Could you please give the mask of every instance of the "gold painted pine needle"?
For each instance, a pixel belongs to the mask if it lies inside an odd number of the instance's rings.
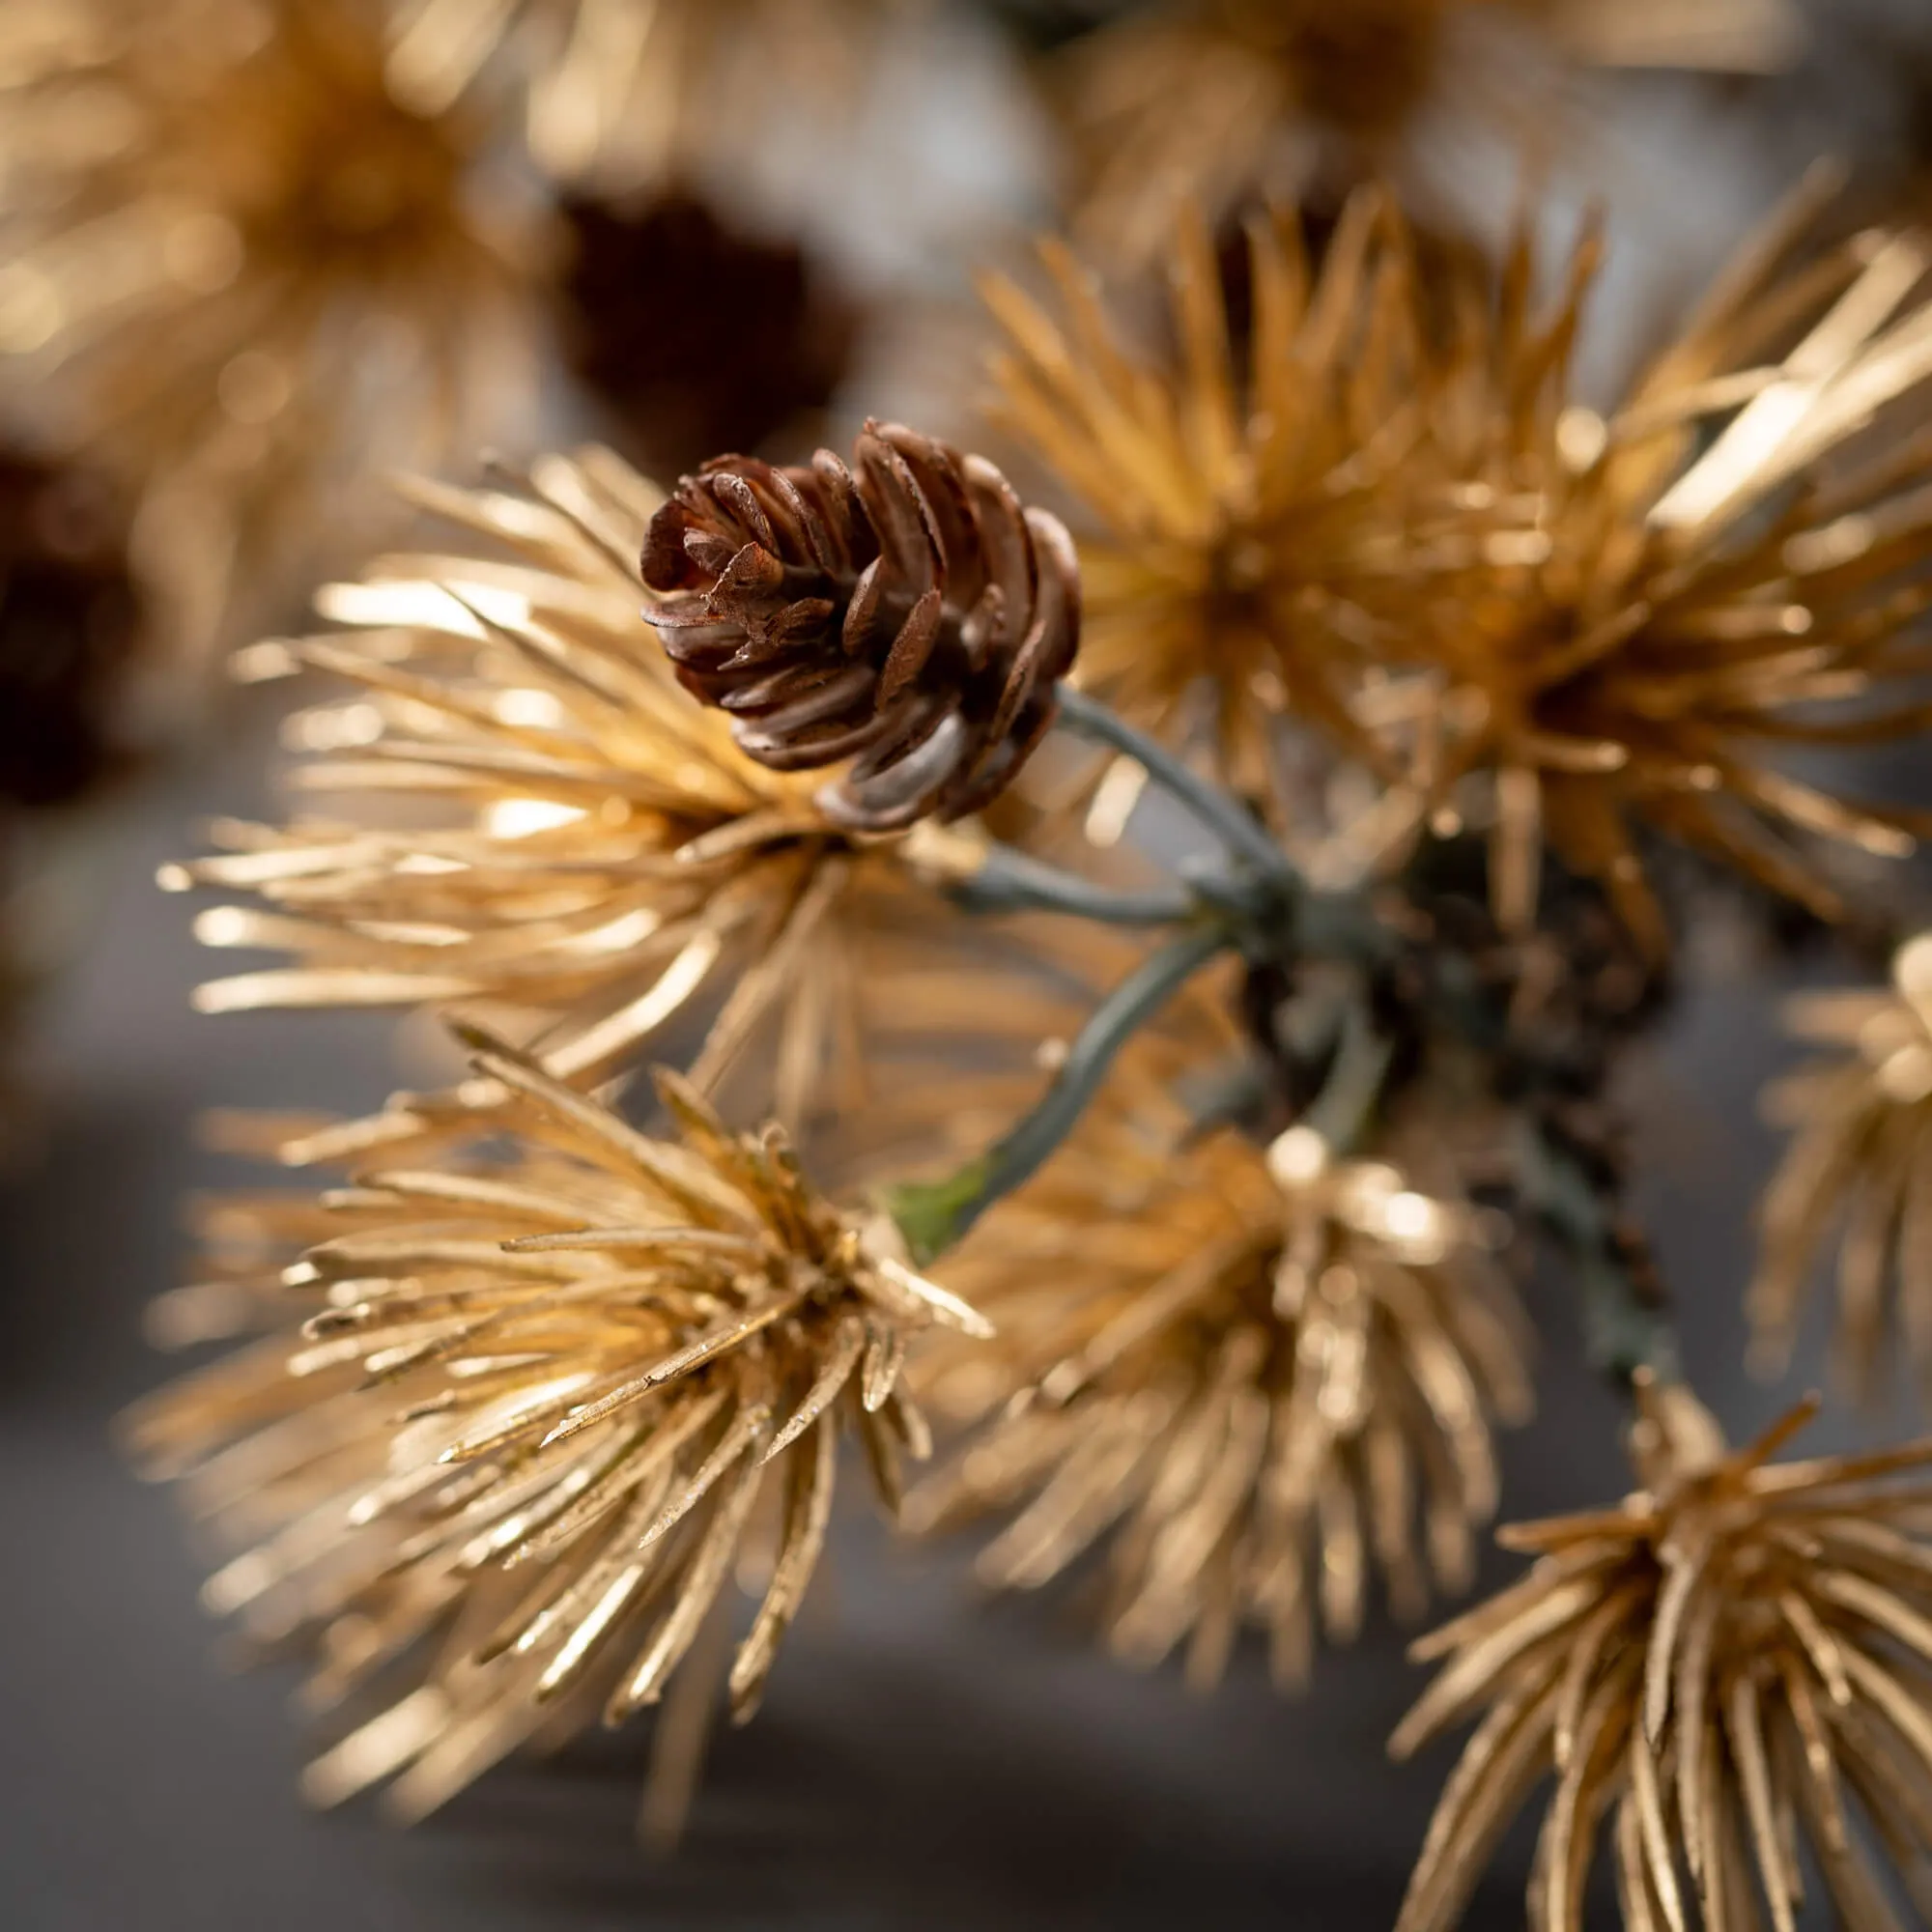
[[[1794,998],[1787,1009],[1791,1032],[1809,1046],[1830,1051],[1773,1083],[1765,1094],[1766,1112],[1792,1138],[1761,1203],[1759,1262],[1747,1303],[1759,1363],[1773,1373],[1787,1367],[1819,1264],[1835,1248],[1837,1369],[1849,1388],[1869,1402],[1885,1394],[1899,1348],[1922,1384],[1932,1378],[1932,937],[1921,935],[1898,950],[1889,988],[1810,993]]]
[[[174,1477],[237,1554],[208,1582],[205,1599],[262,1645],[302,1638],[314,1657],[310,1705],[337,1713],[340,1737],[305,1774],[310,1798],[331,1804],[383,1780],[405,1816],[433,1809],[534,1732],[620,1719],[660,1699],[749,1548],[769,1559],[762,1598],[730,1665],[726,1690],[735,1718],[749,1718],[824,1548],[840,1435],[858,1435],[882,1500],[896,1504],[901,1459],[926,1453],[928,1430],[901,1381],[907,1336],[937,1323],[985,1335],[978,1315],[902,1264],[889,1227],[842,1214],[807,1184],[780,1129],[735,1135],[678,1075],[658,1076],[674,1138],[646,1137],[497,1039],[471,1032],[477,1074],[514,1094],[515,1144],[500,1157],[477,1151],[426,1171],[379,1171],[322,1198],[316,1218],[336,1229],[283,1272],[284,1293],[312,1311],[299,1337],[274,1337],[158,1393],[126,1420],[128,1440],[155,1474]]]
[[[1690,320],[1605,416],[1574,401],[1568,371],[1602,252],[1587,227],[1554,276],[1558,292],[1539,312],[1532,292],[1546,272],[1523,232],[1491,289],[1466,294],[1445,396],[1443,448],[1454,503],[1476,507],[1474,520],[1442,525],[1439,540],[1463,554],[1457,619],[1417,630],[1425,702],[1408,727],[1416,780],[1441,800],[1476,789],[1474,814],[1493,826],[1492,876],[1500,910],[1516,925],[1531,918],[1542,845],[1606,889],[1635,932],[1662,951],[1666,936],[1640,852],[1639,828],[1659,829],[1830,919],[1843,910],[1818,848],[1838,841],[1889,857],[1912,849],[1913,815],[1850,804],[1784,768],[1791,748],[1864,746],[1925,728],[1922,558],[1932,509],[1918,482],[1923,447],[1905,400],[1932,372],[1931,260],[1920,238],[1868,233],[1822,252],[1806,244],[1833,177],[1823,169],[1721,270]]]
[[[349,684],[348,697],[299,713],[287,731],[301,753],[288,782],[306,809],[284,825],[220,824],[221,854],[166,871],[163,883],[247,895],[200,914],[196,930],[210,946],[282,951],[289,962],[210,982],[196,996],[203,1011],[346,1006],[476,1008],[540,1044],[551,1068],[577,1082],[607,1078],[667,1039],[702,1041],[689,1069],[698,1085],[797,1124],[864,1101],[869,977],[904,952],[966,940],[904,838],[878,838],[827,815],[813,771],[773,770],[735,743],[731,714],[695,702],[641,611],[637,560],[662,497],[612,456],[542,459],[524,484],[475,492],[418,484],[417,500],[470,533],[476,554],[393,555],[318,601],[344,629],[297,644],[268,643],[242,653],[243,671],[269,673],[313,664]],[[291,1142],[285,1158],[324,1160],[461,1131],[466,1113],[494,1096],[474,1084],[451,1093],[404,1097],[380,1116]],[[920,610],[919,584],[889,572],[871,578],[879,616]],[[992,713],[975,688],[971,758],[1002,750]],[[713,635],[701,583],[664,606]],[[967,613],[947,603],[928,639],[936,648]],[[767,735],[780,724],[769,705],[735,727]],[[955,546],[949,584],[968,584],[970,559]],[[1015,714],[1034,731],[1049,687]]]
[[[1534,1932],[1580,1932],[1591,1866],[1607,1839],[1626,1927],[1793,1932],[1814,1870],[1849,1932],[1896,1932],[1892,1881],[1922,1917],[1932,1909],[1921,1855],[1932,1808],[1932,1549],[1925,1542],[1932,1443],[1789,1464],[1770,1460],[1816,1411],[1804,1404],[1744,1451],[1728,1451],[1712,1418],[1682,1386],[1645,1385],[1633,1444],[1641,1489],[1610,1508],[1505,1530],[1502,1541],[1537,1558],[1523,1580],[1416,1644],[1414,1654],[1442,1667],[1391,1741],[1398,1757],[1472,1719],[1477,1726],[1445,1788],[1399,1919],[1399,1932],[1449,1932],[1506,1827],[1540,1786],[1550,1787],[1529,1891]]]
[[[1056,92],[1071,137],[1075,230],[1108,254],[1134,265],[1157,258],[1176,208],[1192,203],[1220,217],[1262,195],[1333,190],[1369,176],[1395,179],[1439,198],[1444,131],[1475,132],[1545,156],[1590,130],[1589,112],[1575,80],[1587,68],[1657,68],[1756,74],[1793,66],[1805,47],[1804,21],[1792,0],[1174,0],[1131,11],[1067,50]]]
[[[1243,1629],[1264,1632],[1278,1683],[1305,1680],[1317,1631],[1345,1641],[1359,1630],[1378,1571],[1399,1614],[1419,1615],[1433,1588],[1466,1588],[1478,1531],[1496,1508],[1492,1423],[1522,1420],[1530,1402],[1526,1327],[1513,1293],[1485,1250],[1482,1221],[1460,1202],[1421,1192],[1388,1160],[1339,1158],[1311,1127],[1293,1127],[1265,1151],[1231,1129],[1189,1141],[1185,1110],[1145,1054],[1135,1054],[1038,1179],[994,1209],[938,1273],[998,1324],[991,1343],[929,1351],[918,1373],[935,1412],[965,1435],[908,1501],[912,1524],[932,1529],[994,1512],[1008,1520],[979,1560],[981,1578],[999,1587],[1037,1588],[1059,1578],[1090,1551],[1105,1551],[1104,1637],[1114,1654],[1145,1667],[1186,1644],[1191,1678],[1213,1682]]]
[[[1530,923],[1544,846],[1609,891],[1631,927],[1660,952],[1666,938],[1639,847],[1646,826],[1693,845],[1828,918],[1842,910],[1817,847],[1836,840],[1890,857],[1911,850],[1918,816],[1850,804],[1784,768],[1791,748],[1862,746],[1922,729],[1926,588],[1916,572],[1931,517],[1906,398],[1932,374],[1932,309],[1920,239],[1872,233],[1820,251],[1806,243],[1832,183],[1822,172],[1722,270],[1690,320],[1605,416],[1575,400],[1570,368],[1603,254],[1591,228],[1552,266],[1521,228],[1500,270],[1454,256],[1424,285],[1407,223],[1366,191],[1350,201],[1317,270],[1295,216],[1250,225],[1253,327],[1237,355],[1214,253],[1197,216],[1169,230],[1177,354],[1164,359],[1127,351],[1068,255],[1047,247],[1057,301],[1046,309],[1004,280],[987,288],[1009,344],[995,362],[1001,412],[1078,500],[1089,616],[1080,678],[1169,743],[1203,738],[1228,781],[1291,821],[1281,781],[1293,724],[1390,779],[1392,822],[1415,828],[1432,810],[1492,828],[1496,905],[1516,928]]]

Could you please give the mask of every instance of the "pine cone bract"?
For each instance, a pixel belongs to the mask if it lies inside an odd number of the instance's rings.
[[[721,457],[687,478],[653,519],[642,554],[644,582],[672,599],[649,612],[688,690],[732,716],[739,749],[771,769],[797,772],[855,760],[819,797],[827,816],[855,831],[896,830],[929,814],[953,819],[991,800],[1012,778],[1054,719],[1054,686],[1075,657],[1079,620],[1078,568],[1070,538],[1052,515],[1024,506],[993,465],[899,426],[870,422],[856,442],[852,467],[822,449],[808,466],[779,468],[746,457]]]

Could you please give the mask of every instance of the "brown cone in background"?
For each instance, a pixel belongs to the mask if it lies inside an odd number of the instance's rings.
[[[139,640],[140,612],[125,552],[126,526],[99,481],[19,453],[0,453],[0,813],[15,808],[42,809],[71,803],[115,772],[126,756],[116,718],[124,678]]]
[[[565,203],[563,214],[570,238],[570,265],[562,282],[564,347],[572,368],[613,417],[613,438],[647,473],[674,476],[720,450],[757,448],[826,408],[846,371],[857,335],[858,315],[794,244],[737,231],[699,199],[673,189],[635,209],[582,197]],[[666,299],[668,291],[702,291],[700,301]]]
[[[649,612],[688,690],[734,717],[734,737],[747,755],[774,770],[799,771],[854,761],[818,798],[829,817],[854,831],[895,831],[930,814],[949,819],[976,810],[1009,784],[1054,719],[1056,682],[1072,666],[1079,631],[1079,569],[1070,538],[1052,515],[1024,505],[993,465],[899,426],[869,422],[855,444],[852,468],[822,449],[809,466],[778,468],[752,458],[723,456],[685,479],[652,520],[642,556],[645,584],[673,600]]]

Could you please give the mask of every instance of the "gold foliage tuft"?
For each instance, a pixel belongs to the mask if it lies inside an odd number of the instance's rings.
[[[1142,10],[1072,49],[1064,85],[1078,172],[1077,217],[1081,230],[1110,254],[1132,262],[1154,256],[1177,207],[1190,202],[1221,214],[1257,191],[1299,192],[1340,157],[1344,169],[1386,169],[1416,117],[1441,88],[1458,12],[1491,11],[1491,0],[1459,7],[1456,0],[1375,0],[1344,9],[1317,0],[1198,0]]]
[[[715,142],[714,117],[722,110],[755,117],[780,113],[812,84],[833,93],[851,84],[868,33],[902,0],[396,0],[387,73],[398,96],[429,112],[442,111],[475,88],[511,83],[525,91],[528,143],[535,159],[551,174],[615,191],[633,191],[687,173]]]
[[[1308,1671],[1316,1626],[1344,1641],[1361,1625],[1372,1569],[1380,1569],[1396,1610],[1418,1615],[1434,1583],[1456,1591],[1471,1577],[1474,1531],[1496,1507],[1492,1419],[1520,1419],[1529,1405],[1524,1326],[1511,1290],[1493,1273],[1467,1208],[1419,1191],[1391,1164],[1336,1157],[1311,1127],[1293,1127],[1266,1151],[1227,1128],[1189,1142],[1185,1109],[1142,1055],[1131,1057],[1113,1087],[1036,1182],[994,1209],[940,1271],[959,1293],[981,1296],[999,1334],[973,1350],[939,1351],[923,1385],[940,1414],[973,1427],[967,1442],[909,1499],[908,1520],[927,1528],[997,1510],[1012,1519],[980,1559],[980,1575],[997,1587],[1040,1587],[1106,1546],[1106,1641],[1123,1660],[1151,1665],[1187,1641],[1191,1678],[1211,1682],[1243,1627],[1265,1631],[1277,1681],[1297,1684]]]
[[[1421,796],[1492,826],[1493,888],[1508,925],[1529,923],[1542,843],[1610,892],[1629,925],[1657,952],[1668,937],[1640,857],[1640,826],[1664,831],[1831,919],[1842,909],[1807,840],[1841,840],[1889,857],[1910,852],[1915,816],[1851,806],[1785,772],[1780,755],[1795,746],[1854,746],[1919,730],[1929,715],[1917,682],[1932,661],[1913,629],[1929,597],[1915,570],[1932,512],[1915,483],[1923,446],[1887,412],[1932,371],[1932,302],[1923,298],[1926,248],[1918,238],[1866,234],[1818,255],[1802,252],[1830,182],[1820,173],[1726,266],[1681,334],[1647,366],[1607,418],[1572,400],[1570,367],[1600,260],[1599,237],[1586,227],[1541,308],[1531,291],[1548,277],[1524,229],[1500,271],[1457,281],[1420,463],[1439,478],[1437,513],[1414,534],[1434,567],[1434,617],[1407,630],[1415,682],[1364,693],[1364,708],[1405,747]]]
[[[1534,1865],[1529,1920],[1538,1932],[1578,1932],[1599,1833],[1608,1830],[1626,1926],[1734,1932],[1770,1925],[1792,1932],[1809,1876],[1801,1833],[1842,1922],[1857,1932],[1892,1932],[1899,1924],[1873,1859],[1882,1848],[1920,1916],[1932,1911],[1923,1857],[1932,1822],[1932,1551],[1924,1540],[1932,1442],[1876,1454],[1774,1465],[1770,1459],[1816,1410],[1803,1406],[1745,1451],[1728,1452],[1713,1420],[1683,1388],[1644,1385],[1634,1445],[1642,1489],[1612,1509],[1507,1529],[1502,1541],[1538,1558],[1525,1579],[1414,1647],[1443,1669],[1392,1740],[1400,1757],[1469,1716],[1482,1715],[1432,1823],[1398,1932],[1448,1932],[1512,1816],[1546,1778],[1556,1780]]]
[[[1279,796],[1282,721],[1296,719],[1403,784],[1383,806],[1392,827],[1446,809],[1492,830],[1497,905],[1514,930],[1530,923],[1543,843],[1610,893],[1631,928],[1660,952],[1667,935],[1639,854],[1644,827],[1692,843],[1829,918],[1841,907],[1807,841],[1840,839],[1889,857],[1910,850],[1916,818],[1846,804],[1783,769],[1790,747],[1860,745],[1921,728],[1929,713],[1917,684],[1932,661],[1912,629],[1929,595],[1915,572],[1932,511],[1916,484],[1923,440],[1895,427],[1899,401],[1932,372],[1932,315],[1919,239],[1866,234],[1820,254],[1802,252],[1827,184],[1820,176],[1720,273],[1693,319],[1604,416],[1575,401],[1571,366],[1602,254],[1587,228],[1551,278],[1524,228],[1499,270],[1452,255],[1422,296],[1408,226],[1368,192],[1353,198],[1315,273],[1293,217],[1250,225],[1253,325],[1244,368],[1237,368],[1213,250],[1197,217],[1173,230],[1175,357],[1129,354],[1068,255],[1049,246],[1059,317],[1002,281],[988,288],[1009,343],[997,364],[1002,412],[1068,485],[1094,532],[1082,551],[1086,617],[1080,678],[1162,737],[1209,736],[1227,776],[1250,796]]]
[[[323,1201],[333,1232],[282,1276],[289,1298],[312,1310],[299,1342],[274,1338],[161,1392],[128,1420],[130,1442],[155,1474],[185,1478],[193,1503],[241,1552],[211,1579],[204,1597],[264,1645],[302,1636],[316,1648],[308,1700],[320,1709],[389,1700],[313,1763],[304,1788],[325,1804],[392,1776],[391,1802],[407,1816],[433,1809],[524,1740],[653,1705],[700,1634],[742,1551],[767,1549],[769,1580],[728,1676],[733,1715],[748,1718],[823,1550],[841,1422],[861,1437],[882,1497],[895,1502],[901,1455],[925,1453],[926,1428],[899,1380],[909,1336],[936,1321],[983,1335],[974,1312],[901,1264],[889,1231],[843,1216],[805,1182],[781,1130],[733,1136],[681,1078],[659,1075],[677,1139],[649,1139],[486,1036],[471,1035],[477,1073],[515,1094],[515,1149],[368,1176]],[[256,1230],[301,1231],[287,1211]]]
[[[281,1007],[479,1005],[539,1044],[553,1071],[589,1081],[624,1066],[668,1029],[706,1027],[692,1077],[706,1090],[742,1071],[749,1108],[801,1122],[815,1109],[851,1108],[863,1094],[861,980],[871,948],[949,931],[942,900],[915,884],[900,843],[850,839],[815,808],[812,776],[773,773],[736,750],[725,716],[692,701],[642,617],[635,562],[658,493],[611,456],[539,462],[525,486],[474,493],[419,485],[414,496],[498,554],[389,556],[362,582],[325,590],[320,608],[349,629],[294,646],[267,643],[242,655],[243,670],[272,672],[304,662],[352,681],[351,698],[298,715],[289,729],[303,756],[290,783],[323,808],[279,827],[229,823],[216,829],[226,853],[166,873],[167,884],[244,891],[256,901],[203,912],[196,929],[209,945],[284,951],[293,963],[212,982],[197,997],[204,1011]],[[479,1097],[474,1091],[393,1106],[384,1119],[304,1144],[311,1158],[427,1132]]]
[[[1899,815],[1852,808],[1787,774],[1777,755],[1792,746],[1858,745],[1921,728],[1929,713],[1914,689],[1929,659],[1909,629],[1929,599],[1915,576],[1932,511],[1918,484],[1923,440],[1897,433],[1885,412],[1932,371],[1932,304],[1922,293],[1929,257],[1920,239],[1866,234],[1818,255],[1801,252],[1829,179],[1820,174],[1719,272],[1691,320],[1605,417],[1573,401],[1568,370],[1601,251],[1588,231],[1571,252],[1547,313],[1534,313],[1539,263],[1520,235],[1492,293],[1464,298],[1439,427],[1446,476],[1473,519],[1450,539],[1467,546],[1454,620],[1419,627],[1417,773],[1439,797],[1473,774],[1492,793],[1500,901],[1515,921],[1528,916],[1543,837],[1577,870],[1605,884],[1634,928],[1661,947],[1663,926],[1638,857],[1637,821],[1696,845],[1830,918],[1841,908],[1801,841],[1815,836],[1895,856],[1912,846]]]
[[[1352,708],[1366,668],[1395,658],[1411,625],[1431,621],[1431,560],[1412,543],[1434,477],[1417,443],[1430,377],[1409,230],[1394,208],[1366,191],[1353,199],[1318,268],[1295,214],[1256,220],[1247,231],[1254,324],[1244,353],[1232,330],[1214,246],[1199,216],[1184,216],[1173,231],[1171,307],[1177,353],[1171,360],[1126,348],[1088,278],[1059,243],[1041,249],[1056,294],[1050,310],[1002,277],[984,285],[1006,341],[995,362],[997,416],[1028,442],[1079,502],[1086,528],[1081,553],[1084,622],[1079,680],[1140,725],[1169,739],[1199,731],[1213,744],[1227,776],[1247,792],[1268,792],[1279,720],[1295,712],[1366,757],[1377,748]]]
[[[1099,246],[1132,261],[1155,254],[1177,205],[1191,201],[1220,215],[1258,193],[1293,192],[1404,171],[1405,163],[1456,124],[1547,145],[1568,107],[1560,83],[1567,69],[1584,66],[1688,68],[1750,72],[1790,65],[1804,44],[1802,21],[1789,0],[1173,0],[1139,9],[1072,48],[1063,81],[1076,161],[1078,224]]]
[[[1891,1368],[1893,1343],[1902,1343],[1922,1381],[1932,1381],[1932,937],[1920,935],[1897,952],[1889,989],[1806,994],[1790,1003],[1790,1026],[1800,1039],[1834,1051],[1775,1083],[1766,1093],[1767,1113],[1793,1137],[1763,1200],[1760,1264],[1748,1297],[1756,1347],[1767,1368],[1781,1369],[1789,1359],[1812,1277],[1828,1249],[1837,1246],[1838,1362],[1846,1380],[1868,1400],[1881,1392]]]

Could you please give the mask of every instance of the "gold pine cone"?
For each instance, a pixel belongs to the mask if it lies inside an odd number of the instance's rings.
[[[498,180],[487,116],[403,106],[384,84],[386,0],[158,0],[134,8],[73,0],[62,58],[1,72],[8,204],[0,218],[0,355],[14,360],[24,406],[45,412],[49,433],[125,476],[135,491],[134,554],[181,648],[201,651],[280,606],[294,585],[369,541],[389,519],[369,474],[428,468],[522,441],[536,383],[548,221]]]
[[[980,1578],[999,1588],[1036,1588],[1060,1578],[1090,1549],[1107,1547],[1104,1635],[1115,1656],[1150,1667],[1187,1642],[1189,1679],[1213,1682],[1243,1628],[1264,1631],[1277,1683],[1299,1684],[1309,1669],[1316,1627],[1346,1642],[1362,1623],[1372,1569],[1379,1569],[1398,1613],[1420,1615],[1434,1583],[1451,1592],[1468,1587],[1476,1533],[1497,1504],[1491,1421],[1521,1419],[1530,1406],[1524,1324],[1512,1292],[1488,1264],[1466,1208],[1416,1192],[1391,1165],[1333,1157],[1311,1128],[1293,1128],[1266,1151],[1227,1129],[1186,1145],[1184,1112],[1166,1090],[1132,1095],[1132,1066],[1037,1179],[989,1214],[940,1271],[956,1293],[983,1295],[997,1337],[970,1351],[938,1350],[920,1385],[938,1414],[971,1433],[907,1502],[908,1526],[934,1529],[996,1511],[1011,1519],[978,1562]]]
[[[369,1176],[325,1202],[338,1230],[283,1277],[313,1312],[299,1343],[270,1342],[161,1392],[128,1419],[129,1444],[154,1474],[184,1478],[201,1510],[242,1549],[209,1583],[204,1598],[265,1645],[306,1634],[318,1657],[309,1701],[324,1708],[393,1691],[399,1663],[412,1687],[317,1758],[303,1779],[309,1797],[329,1804],[391,1776],[391,1804],[411,1817],[436,1807],[536,1730],[618,1720],[661,1697],[747,1547],[769,1548],[769,1581],[727,1680],[734,1717],[748,1718],[823,1549],[841,1422],[862,1439],[881,1496],[895,1502],[901,1455],[926,1453],[927,1429],[900,1382],[908,1337],[935,1321],[984,1334],[974,1312],[901,1264],[888,1231],[845,1217],[804,1181],[781,1130],[734,1136],[677,1075],[658,1076],[676,1140],[649,1139],[486,1036],[470,1035],[478,1072],[518,1096],[514,1151]]]
[[[1769,1459],[1815,1413],[1815,1402],[1797,1408],[1747,1449],[1729,1453],[1712,1418],[1683,1388],[1644,1385],[1633,1447],[1642,1489],[1611,1509],[1504,1530],[1501,1541],[1539,1559],[1524,1580],[1413,1647],[1443,1669],[1391,1740],[1400,1758],[1469,1716],[1483,1714],[1433,1820],[1397,1932],[1449,1932],[1511,1817],[1545,1778],[1556,1780],[1534,1865],[1529,1919],[1536,1932],[1578,1932],[1599,1833],[1608,1828],[1626,1926],[1711,1932],[1793,1931],[1804,1889],[1801,1830],[1833,1903],[1852,1932],[1898,1932],[1873,1855],[1882,1843],[1920,1915],[1932,1912],[1923,1856],[1932,1820],[1932,1547],[1925,1542],[1932,1441],[1876,1454],[1774,1465]]]
[[[1794,999],[1787,1009],[1791,1031],[1806,1042],[1837,1051],[1774,1083],[1765,1095],[1766,1113],[1793,1136],[1762,1202],[1759,1265],[1747,1297],[1756,1352],[1767,1371],[1786,1367],[1821,1259],[1836,1246],[1837,1365],[1847,1383],[1865,1400],[1879,1396],[1891,1368],[1891,1344],[1901,1342],[1923,1385],[1932,1386],[1932,935],[1921,935],[1899,949],[1888,990],[1811,993]]]
[[[724,717],[691,700],[639,612],[635,561],[659,493],[607,452],[539,461],[525,485],[479,493],[418,484],[414,498],[478,538],[474,554],[408,554],[380,559],[363,582],[327,587],[317,602],[345,630],[301,643],[254,646],[238,660],[244,673],[270,675],[310,664],[352,682],[351,698],[298,715],[288,729],[302,756],[289,783],[321,806],[281,826],[220,824],[221,855],[165,871],[164,884],[242,892],[253,900],[202,912],[195,930],[211,946],[275,949],[292,963],[209,982],[196,997],[204,1012],[273,1008],[475,1006],[540,1043],[552,1071],[584,1082],[633,1063],[668,1029],[705,1027],[692,1076],[708,1091],[738,1075],[746,1110],[793,1122],[863,1102],[864,978],[876,958],[957,930],[939,896],[917,883],[900,842],[854,841],[818,811],[808,780],[768,771],[735,748]],[[459,1122],[475,1093],[408,1099],[378,1120],[304,1138],[286,1157],[330,1159]]]
[[[1044,511],[1024,507],[994,466],[898,425],[869,422],[856,442],[851,469],[825,449],[807,467],[778,468],[747,457],[719,457],[686,479],[652,518],[643,552],[643,581],[665,599],[650,613],[687,689],[733,717],[737,747],[757,763],[781,772],[846,766],[817,798],[829,821],[861,832],[897,831],[923,817],[954,818],[981,808],[1008,785],[1054,721],[1056,682],[1072,667],[1080,627],[1079,565],[1064,526]]]

